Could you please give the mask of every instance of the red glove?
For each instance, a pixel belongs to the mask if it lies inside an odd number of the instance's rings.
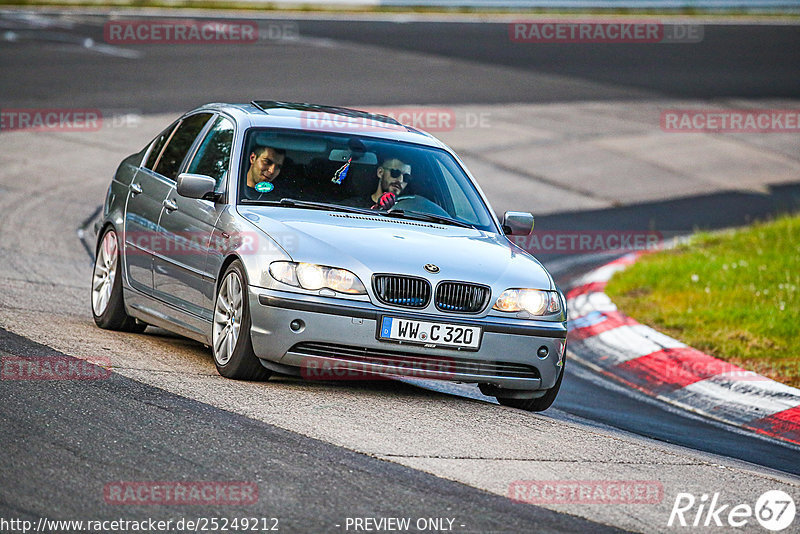
[[[396,202],[396,197],[394,193],[388,192],[382,195],[379,200],[377,204],[373,205],[371,209],[378,209],[387,210],[391,208]]]

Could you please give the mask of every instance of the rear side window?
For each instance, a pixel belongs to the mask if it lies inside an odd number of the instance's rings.
[[[213,114],[201,113],[186,117],[177,128],[168,143],[154,171],[169,179],[175,180],[179,169],[188,151],[191,147],[195,139]]]
[[[187,172],[209,176],[216,180],[216,186],[218,190],[223,182],[229,167],[234,131],[234,124],[225,117],[219,116],[215,121],[199,148],[190,165]]]
[[[177,121],[161,133],[157,138],[153,140],[151,149],[144,167],[153,170],[157,162],[165,143],[174,129],[177,123]]]

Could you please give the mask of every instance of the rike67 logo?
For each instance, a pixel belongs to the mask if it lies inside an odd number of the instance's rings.
[[[763,528],[775,532],[782,531],[793,524],[796,512],[795,502],[792,497],[782,490],[770,490],[761,495],[757,500],[754,507],[747,503],[737,504],[725,503],[720,498],[720,493],[715,493],[711,496],[703,494],[698,498],[689,493],[678,493],[667,524],[668,527],[744,527],[752,523],[753,516]]]

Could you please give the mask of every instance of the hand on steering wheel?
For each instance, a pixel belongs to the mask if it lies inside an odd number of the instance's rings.
[[[371,209],[375,209],[388,210],[397,202],[396,197],[394,193],[388,192],[382,195],[376,204],[371,207]]]

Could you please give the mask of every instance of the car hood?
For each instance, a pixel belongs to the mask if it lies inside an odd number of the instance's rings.
[[[296,208],[264,206],[238,206],[239,213],[280,245],[293,260],[349,269],[359,275],[366,284],[373,273],[392,273],[419,276],[432,280],[460,280],[495,286],[553,289],[552,279],[542,265],[530,255],[512,245],[504,235],[474,229],[443,225],[414,220]],[[439,267],[439,273],[433,274],[424,269],[425,264],[433,264]]]

